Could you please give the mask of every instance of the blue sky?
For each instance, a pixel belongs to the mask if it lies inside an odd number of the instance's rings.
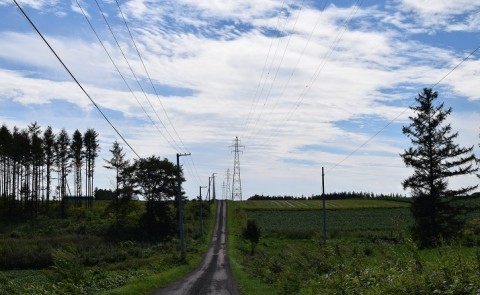
[[[237,135],[245,147],[240,157],[243,198],[256,194],[308,196],[321,193],[321,167],[326,169],[326,191],[363,191],[379,193],[410,193],[402,189],[401,183],[412,171],[404,167],[399,154],[411,144],[400,131],[411,113],[407,108],[422,89],[435,85],[440,100],[454,110],[448,121],[459,134],[458,142],[465,146],[475,145],[475,153],[479,156],[480,110],[480,50],[449,74],[451,70],[480,45],[480,5],[474,1],[439,1],[417,0],[367,1],[214,0],[210,1],[183,0],[159,1],[135,0],[119,1],[121,13],[115,0],[98,0],[99,9],[95,1],[26,0],[18,1],[78,80],[141,157],[154,154],[174,161],[176,152],[190,152],[192,157],[181,157],[187,180],[184,187],[188,196],[194,198],[213,173],[217,173],[217,196],[221,196],[227,169],[232,173],[234,158],[230,148]],[[35,120],[44,128],[50,124],[57,132],[64,127],[69,133],[93,127],[99,132],[102,148],[97,167],[96,187],[113,188],[113,174],[101,167],[114,140],[122,141],[68,75],[10,0],[0,0],[0,123],[23,128]],[[473,176],[452,180],[451,186],[478,183],[478,179]],[[81,11],[86,14],[102,43],[97,39]],[[133,159],[135,154],[123,145],[128,157]]]

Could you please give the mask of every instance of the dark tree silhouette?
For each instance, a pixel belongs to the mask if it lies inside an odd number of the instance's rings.
[[[135,161],[133,165],[123,172],[131,178],[132,187],[136,188],[140,194],[144,196],[146,200],[146,211],[140,220],[141,225],[150,236],[154,238],[163,238],[173,233],[175,229],[175,218],[171,207],[167,201],[174,199],[177,195],[178,188],[177,185],[177,166],[166,159],[161,159],[155,156],[147,157]],[[181,177],[180,182],[185,181],[181,172]]]
[[[255,221],[256,220],[249,219],[246,226],[243,230],[243,237],[251,243],[251,254],[254,254],[255,248],[255,247],[259,241],[261,234],[260,228],[258,226]]]
[[[130,208],[130,202],[132,198],[133,190],[131,186],[127,185],[126,178],[124,174],[125,169],[127,169],[129,165],[129,161],[125,159],[125,154],[122,148],[116,140],[113,144],[113,148],[109,150],[112,154],[112,158],[109,160],[104,160],[109,164],[104,166],[105,168],[115,170],[116,178],[116,188],[113,197],[113,199],[108,209],[109,210],[114,212],[115,218],[115,226],[118,228],[125,220],[129,212]]]
[[[76,199],[76,206],[80,206],[80,202],[79,199],[82,195],[82,178],[81,180],[83,162],[84,158],[83,147],[83,141],[82,134],[78,129],[74,131],[70,148],[73,163],[74,173],[74,183]]]
[[[51,181],[52,177],[51,174],[53,166],[55,162],[55,136],[52,130],[52,126],[48,126],[46,130],[44,131],[43,136],[44,161],[45,165],[46,175],[46,209],[48,212],[50,200],[51,186]]]
[[[84,135],[84,147],[85,155],[86,171],[85,169],[86,175],[86,196],[93,196],[94,189],[93,180],[95,164],[95,160],[98,155],[100,148],[98,140],[98,133],[93,129],[87,129]]]
[[[435,106],[434,102],[438,94],[431,89],[425,88],[416,99],[418,105],[410,108],[414,111],[414,116],[410,117],[411,123],[403,128],[403,132],[411,141],[413,145],[401,155],[407,167],[411,167],[415,170],[413,174],[402,182],[405,189],[410,188],[413,196],[412,211],[415,221],[412,234],[421,247],[433,247],[442,240],[450,239],[457,234],[462,225],[462,221],[455,208],[451,206],[449,200],[455,197],[462,196],[474,190],[477,186],[469,186],[457,189],[448,189],[448,179],[458,176],[475,173],[478,169],[473,165],[477,159],[473,153],[473,146],[465,148],[453,143],[459,132],[452,133],[451,125],[445,123],[446,118],[451,114],[452,108],[444,109],[443,103]]]

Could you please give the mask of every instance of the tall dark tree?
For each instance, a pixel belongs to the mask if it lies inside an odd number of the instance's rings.
[[[437,105],[433,103],[438,95],[434,90],[425,88],[416,99],[417,105],[410,108],[414,111],[414,116],[410,117],[411,123],[403,128],[403,132],[411,141],[413,145],[401,155],[407,167],[411,167],[415,170],[413,174],[402,182],[405,189],[410,188],[413,196],[412,211],[415,221],[412,234],[422,248],[434,246],[442,240],[446,240],[455,236],[458,232],[462,225],[462,220],[450,202],[452,198],[464,195],[474,190],[477,186],[471,186],[455,189],[449,189],[448,180],[453,177],[475,173],[479,169],[474,166],[476,158],[473,152],[473,147],[461,147],[453,142],[458,137],[458,132],[453,133],[451,125],[445,123],[446,118],[451,114],[452,108],[444,109],[444,103]]]
[[[124,172],[129,165],[129,161],[125,159],[125,154],[122,148],[116,140],[113,144],[113,148],[109,150],[112,154],[112,158],[109,160],[104,160],[108,163],[104,167],[108,169],[115,170],[115,175],[116,187],[113,199],[110,207],[109,205],[109,210],[113,211],[115,215],[115,221],[117,228],[125,220],[129,212],[130,206],[130,201],[132,197],[133,192],[133,188],[127,184],[127,179]]]
[[[31,145],[30,149],[31,165],[31,181],[32,189],[31,189],[33,208],[33,214],[35,217],[38,213],[39,201],[39,197],[41,193],[42,189],[42,180],[44,160],[43,143],[40,126],[35,122],[28,126],[28,131],[30,135],[30,141]]]
[[[6,125],[2,125],[0,129],[0,168],[2,172],[1,176],[0,189],[0,194],[5,200],[11,196],[11,152],[11,147],[13,140],[12,134]]]
[[[97,156],[98,158],[98,153],[100,149],[98,137],[98,133],[93,129],[87,129],[84,135],[84,147],[85,157],[86,171],[85,169],[86,177],[86,196],[93,196],[94,190],[93,180],[94,176],[95,160]]]
[[[74,179],[75,195],[77,196],[77,200],[76,205],[78,206],[81,204],[78,200],[82,195],[82,169],[84,156],[83,149],[83,141],[82,134],[77,128],[73,134],[70,149],[72,157],[74,172]]]
[[[62,216],[65,217],[66,213],[66,206],[67,188],[68,184],[67,181],[67,177],[70,172],[71,168],[70,161],[71,156],[69,148],[70,146],[70,139],[66,130],[63,128],[57,136],[56,145],[56,156],[57,166],[59,174],[59,196],[61,200],[61,208]]]
[[[52,177],[51,174],[55,160],[55,134],[54,134],[51,126],[48,126],[43,134],[43,139],[44,159],[46,174],[46,208],[48,211],[50,201],[51,185],[51,181]]]

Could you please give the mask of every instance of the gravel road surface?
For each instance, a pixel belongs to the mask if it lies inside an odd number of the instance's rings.
[[[216,222],[211,244],[208,251],[203,258],[201,263],[196,270],[181,279],[168,284],[165,288],[159,289],[152,293],[153,295],[176,294],[182,295],[207,294],[230,294],[234,295],[241,294],[235,281],[231,273],[229,262],[226,251],[226,201],[219,201],[217,208]]]

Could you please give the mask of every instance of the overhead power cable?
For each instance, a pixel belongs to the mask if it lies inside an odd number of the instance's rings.
[[[186,146],[179,135],[164,106],[150,75],[145,64],[144,60],[131,31],[124,14],[122,9],[118,1],[119,0],[115,0],[118,9],[122,18],[123,22],[126,27],[135,49],[138,56],[141,62],[148,79],[153,90],[169,123],[179,141],[180,141],[181,145],[184,149],[182,152],[189,152]],[[187,157],[187,164],[193,171],[194,176],[197,178],[198,186],[201,182],[195,164],[192,157]],[[192,163],[193,169],[190,166],[190,162]]]
[[[344,162],[374,139],[376,137],[406,112],[416,103],[414,102],[411,104],[390,121],[378,131],[364,142],[351,152],[344,158],[326,171],[325,174],[333,170]],[[461,64],[462,64],[468,59],[472,56],[478,51],[480,50],[480,45],[472,51],[451,69],[438,81],[434,84],[429,87],[433,89],[436,87],[453,72],[459,68]]]
[[[176,150],[182,150],[182,148],[177,144],[175,140],[170,133],[156,111],[141,84],[122,48],[119,42],[102,9],[97,0],[95,2],[114,40],[124,59],[138,85],[145,97],[145,98],[155,114],[158,120],[165,129],[166,133],[171,137],[172,142],[159,130],[160,133],[169,144]]]
[[[273,45],[274,39],[275,38],[271,38],[270,44],[269,47],[265,61],[263,65],[262,72],[258,83],[256,89],[250,109],[245,122],[244,127],[243,133],[244,135],[248,127],[251,117],[256,111],[257,106],[260,98],[259,92],[260,86],[262,83],[269,58],[270,58],[270,53]],[[280,13],[278,14],[276,25],[275,23],[274,31],[277,31],[277,29],[279,25],[282,14]],[[286,3],[286,0],[283,0],[280,10],[282,10]],[[268,72],[266,78],[265,76],[265,80],[268,78],[269,72]],[[244,137],[243,135],[242,138]]]
[[[293,35],[292,32],[289,36],[281,57],[279,62],[267,93],[262,107],[260,112],[257,117],[257,118],[254,123],[252,132],[256,130],[258,123],[262,117],[264,111],[271,94],[273,87],[275,84],[278,74],[283,62],[289,45]],[[303,0],[301,4],[291,30],[294,31],[298,22],[299,17],[304,5],[304,0]],[[273,64],[274,58],[272,60],[271,67]],[[272,69],[270,68],[269,72]],[[275,53],[276,54],[277,50]]]
[[[325,0],[323,4],[320,12],[318,16],[315,24],[311,31],[305,44],[288,78],[287,82],[283,84],[282,91],[277,96],[274,104],[270,111],[266,117],[265,123],[261,125],[260,129],[262,129],[269,125],[269,122],[272,115],[277,107],[279,100],[283,97],[285,92],[298,68],[300,62],[303,57],[317,28],[324,10],[328,2]],[[256,132],[259,133],[260,131]],[[297,18],[298,20],[298,15]]]
[[[92,103],[104,118],[124,142],[139,159],[141,158],[140,156],[133,148],[124,137],[107,117],[104,113],[91,97],[69,69],[63,61],[49,43],[33,22],[26,13],[16,0],[12,0],[16,6],[29,23],[41,38],[47,46],[71,77],[79,87]]]
[[[351,12],[347,19],[345,20],[341,30],[339,30],[335,38],[330,45],[328,50],[323,58],[317,67],[316,71],[314,73],[310,78],[306,85],[302,90],[296,101],[286,115],[285,119],[281,120],[280,126],[265,139],[262,140],[263,142],[262,146],[266,146],[270,143],[272,139],[278,137],[278,135],[300,106],[312,87],[315,81],[316,81],[328,62],[328,61],[337,47],[342,38],[359,9],[363,3],[363,0],[356,0],[354,4]]]

